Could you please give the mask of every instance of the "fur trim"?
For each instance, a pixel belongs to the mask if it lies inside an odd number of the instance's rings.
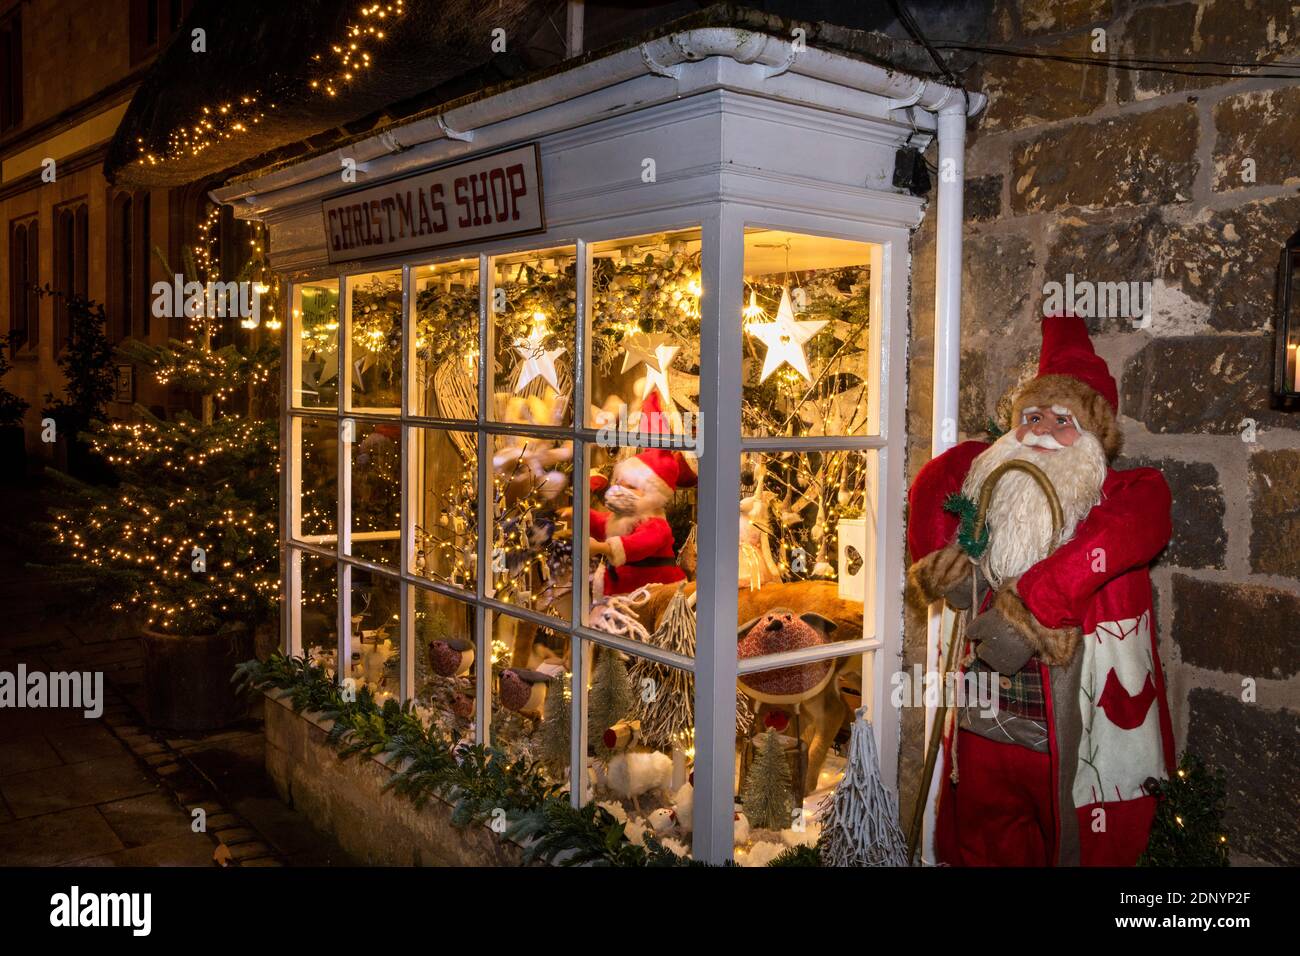
[[[634,455],[619,461],[615,467],[613,477],[616,482],[618,478],[620,469],[629,473],[634,472],[646,482],[657,490],[667,499],[671,499],[674,489],[666,482],[647,464],[641,458]]]
[[[609,556],[610,564],[616,567],[623,566],[626,562],[626,553],[620,536],[609,536],[606,541],[612,551]]]
[[[1104,397],[1092,387],[1077,379],[1066,375],[1049,374],[1032,379],[1019,389],[1012,403],[1011,429],[1018,427],[1022,411],[1028,407],[1050,408],[1054,404],[1064,405],[1072,411],[1083,428],[1097,437],[1110,460],[1115,460],[1122,447],[1122,436],[1115,411]]]
[[[941,549],[934,551],[914,563],[909,570],[909,583],[927,604],[939,599],[949,590],[971,574],[972,564],[969,558],[954,540]]]
[[[999,611],[1044,662],[1051,666],[1066,666],[1079,648],[1082,638],[1081,627],[1070,627],[1055,629],[1044,627],[1027,607],[1013,585],[1001,589],[996,593],[991,609]]]

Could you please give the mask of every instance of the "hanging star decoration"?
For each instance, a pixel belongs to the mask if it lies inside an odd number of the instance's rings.
[[[545,324],[534,316],[534,324],[527,339],[515,339],[514,347],[524,361],[515,390],[519,394],[535,379],[543,379],[554,391],[559,392],[558,376],[555,364],[556,358],[565,352],[565,348],[545,349],[544,342],[548,334]]]
[[[644,401],[656,388],[665,400],[665,406],[671,407],[672,399],[669,381],[670,365],[681,347],[671,344],[671,337],[662,333],[650,334],[639,332],[625,338],[625,351],[622,373],[640,364],[646,365],[646,377],[642,396]]]
[[[783,288],[776,320],[768,323],[748,323],[747,330],[766,345],[767,350],[760,378],[762,382],[784,364],[788,364],[807,381],[812,382],[803,345],[829,323],[825,320],[796,322],[788,288]]]

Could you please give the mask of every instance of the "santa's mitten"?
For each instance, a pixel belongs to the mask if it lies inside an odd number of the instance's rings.
[[[988,610],[976,618],[967,633],[969,640],[977,642],[976,655],[1000,673],[1009,674],[1017,672],[1035,655],[1051,666],[1063,666],[1069,663],[1081,641],[1081,629],[1077,627],[1047,628],[1036,619],[1015,590],[1014,583],[999,590]]]
[[[982,603],[989,588],[989,583],[978,566],[972,565],[972,572],[943,593],[943,599],[951,607],[960,612],[969,609],[973,603],[977,606]]]
[[[945,596],[950,591],[959,591],[964,583],[968,602],[973,564],[955,540],[943,548],[932,552],[914,563],[909,570],[908,578],[910,587],[927,604]]]

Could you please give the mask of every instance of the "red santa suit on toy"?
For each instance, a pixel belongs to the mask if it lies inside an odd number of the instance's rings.
[[[1166,778],[1174,763],[1173,736],[1157,648],[1148,565],[1166,545],[1171,534],[1170,493],[1160,472],[1147,467],[1117,472],[1108,465],[1120,451],[1116,385],[1103,360],[1096,356],[1081,318],[1045,318],[1039,372],[1013,399],[1012,430],[993,444],[965,441],[926,464],[909,492],[910,580],[927,601],[943,596],[960,609],[978,600],[980,611],[968,629],[962,670],[997,682],[997,714],[958,705],[946,736],[935,843],[938,860],[955,865],[1133,865],[1146,846],[1156,801],[1143,787],[1150,778]],[[1029,460],[1045,471],[1061,499],[1065,527],[1055,537],[1046,498],[1028,474],[1010,471],[997,484],[987,515],[990,542],[976,567],[954,541],[959,519],[942,506],[957,491],[973,499],[992,468],[1009,459]]]
[[[687,577],[678,565],[672,530],[665,516],[666,505],[679,485],[686,486],[694,483],[694,473],[682,453],[662,448],[648,448],[615,464],[610,482],[603,493],[608,512],[590,510],[591,554],[605,558],[594,576],[593,592],[596,596],[631,593],[644,585],[680,582]],[[662,434],[666,432],[657,392],[652,391],[643,404],[639,429],[648,434]]]

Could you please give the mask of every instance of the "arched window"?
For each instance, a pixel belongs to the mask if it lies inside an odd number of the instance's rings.
[[[34,348],[38,340],[39,325],[38,298],[34,288],[38,282],[38,223],[35,218],[12,223],[10,229],[9,264],[10,318],[9,328],[11,353],[26,348]]]
[[[86,296],[88,286],[88,258],[89,236],[87,207],[84,199],[55,208],[54,213],[54,288],[61,295],[56,298],[54,306],[54,346],[56,354],[66,346],[70,330],[68,296]]]
[[[152,313],[150,272],[152,255],[150,220],[151,205],[149,192],[130,193],[124,192],[116,196],[111,206],[112,214],[110,229],[110,334],[114,341],[131,336],[145,340],[150,333]]]

